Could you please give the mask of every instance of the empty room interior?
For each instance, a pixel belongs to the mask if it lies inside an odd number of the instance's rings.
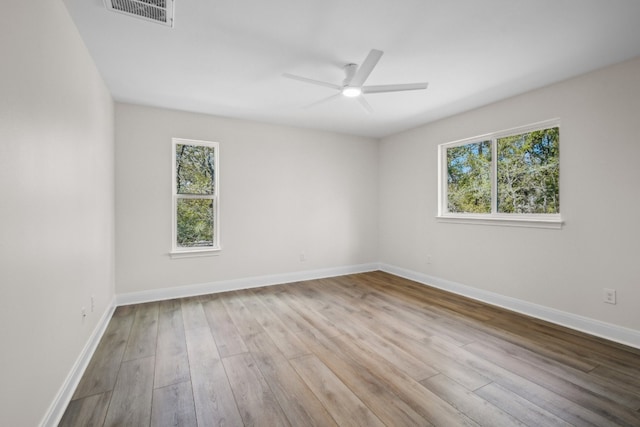
[[[33,0],[7,3],[0,32],[0,148],[0,327],[1,349],[0,424],[6,426],[279,426],[640,426],[640,3],[632,0],[342,1]]]

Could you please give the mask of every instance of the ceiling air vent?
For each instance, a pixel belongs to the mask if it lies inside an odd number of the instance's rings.
[[[173,27],[174,4],[174,0],[104,0],[105,6],[110,10],[154,22]]]

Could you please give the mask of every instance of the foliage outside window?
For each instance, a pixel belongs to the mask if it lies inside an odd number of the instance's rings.
[[[560,224],[559,155],[559,124],[555,121],[440,145],[440,197],[439,218],[463,219],[543,222]]]
[[[173,252],[201,252],[219,249],[218,210],[218,194],[219,190],[218,175],[218,144],[213,142],[173,139]]]

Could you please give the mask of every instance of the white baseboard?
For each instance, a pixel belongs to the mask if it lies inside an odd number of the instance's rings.
[[[194,296],[237,290],[282,284],[308,280],[374,271],[378,269],[378,263],[372,263],[315,270],[309,270],[297,272],[219,281],[199,284],[189,285],[146,291],[122,294],[117,295],[116,301],[118,306]]]
[[[627,328],[543,306],[454,282],[440,278],[386,264],[379,264],[379,270],[417,282],[487,303],[566,327],[636,348],[640,348],[640,331]]]
[[[107,327],[116,307],[116,299],[114,298],[101,317],[76,361],[41,422],[39,427],[54,427],[58,425],[95,351]]]

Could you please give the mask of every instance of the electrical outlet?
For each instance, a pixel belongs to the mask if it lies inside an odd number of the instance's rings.
[[[93,312],[95,311],[95,296],[93,295],[91,295],[91,303],[90,307],[92,313]]]
[[[431,255],[427,255],[426,259],[426,263],[429,264],[433,263],[432,262],[432,258]]]
[[[614,289],[604,288],[603,291],[603,301],[606,303],[612,304],[616,304],[616,290]]]
[[[302,252],[300,252],[299,259],[300,262],[305,262],[306,260],[306,255],[304,251]]]

